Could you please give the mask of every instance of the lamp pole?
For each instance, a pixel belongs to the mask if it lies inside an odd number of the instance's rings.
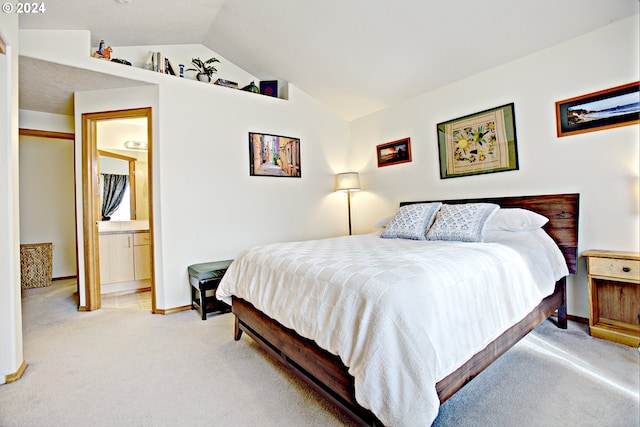
[[[357,172],[343,172],[345,173],[340,173],[335,176],[335,191],[347,191],[348,213],[349,235],[352,235],[351,215],[350,200],[351,192],[354,191],[360,190],[360,183],[359,176]]]
[[[350,198],[351,190],[347,190],[348,208],[348,219],[349,231],[349,235],[352,235],[351,215],[350,208]]]

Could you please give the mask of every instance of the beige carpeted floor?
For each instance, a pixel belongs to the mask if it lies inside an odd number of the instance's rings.
[[[143,304],[114,304],[94,312],[78,313],[72,295],[76,285],[73,281],[60,281],[47,288],[25,290],[23,294],[24,355],[29,368],[18,382],[0,386],[0,426],[297,426],[348,426],[351,422],[297,381],[245,336],[239,343],[232,340],[233,315],[214,316],[203,322],[196,312],[187,311],[164,316],[150,314]],[[639,353],[636,349],[589,337],[585,325],[571,323],[568,331],[559,330],[548,320],[443,405],[435,426],[544,426],[553,424],[571,426],[639,426]]]

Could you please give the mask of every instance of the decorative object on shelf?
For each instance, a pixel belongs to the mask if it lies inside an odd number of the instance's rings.
[[[248,85],[243,87],[241,90],[250,92],[255,93],[260,93],[260,91],[253,81]]]
[[[296,177],[301,178],[300,145],[300,139],[284,136],[250,132],[249,135],[249,152],[250,176]]]
[[[632,83],[556,102],[557,137],[559,137],[629,125],[640,123],[640,80]]]
[[[278,95],[278,81],[276,80],[271,80],[269,81],[260,81],[260,93],[264,95],[275,97],[279,96]]]
[[[437,124],[437,131],[441,179],[514,170],[519,170],[517,151],[514,104],[510,103],[502,106],[486,110]]]
[[[130,62],[124,59],[114,58],[110,60],[112,61],[110,62],[114,62],[130,66],[132,65],[131,62]]]
[[[220,62],[217,58],[213,57],[205,61],[199,58],[192,58],[192,63],[195,68],[190,68],[184,71],[193,71],[197,72],[197,80],[205,82],[210,82],[212,74],[216,73],[217,69],[212,65],[213,63]]]
[[[401,163],[412,162],[410,138],[405,138],[382,144],[376,146],[378,167],[388,166]]]
[[[111,58],[111,54],[113,50],[110,46],[107,46],[107,47],[103,49],[102,57],[105,59],[109,60]]]
[[[104,40],[100,40],[98,47],[96,51],[92,53],[92,56],[96,58],[100,58],[110,60],[111,58],[111,54],[113,50],[110,46],[105,46],[105,44]]]
[[[222,86],[236,89],[238,88],[238,84],[235,82],[223,79],[217,79],[214,84]]]
[[[352,235],[351,217],[350,206],[350,195],[352,191],[357,191],[361,190],[359,176],[358,172],[346,172],[335,175],[335,191],[344,191],[347,193],[348,211],[348,215],[349,235]]]

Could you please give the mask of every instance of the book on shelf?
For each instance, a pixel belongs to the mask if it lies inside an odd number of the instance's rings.
[[[144,67],[148,70],[161,73],[166,74],[177,76],[179,75],[179,71],[168,58],[166,58],[162,52],[154,51],[148,51],[147,58]]]
[[[231,81],[223,79],[217,79],[214,84],[226,87],[228,87],[236,89],[238,88],[238,83]]]
[[[153,64],[154,52],[150,50],[149,49],[147,56],[147,58],[145,62],[145,69],[150,70],[154,69],[153,68]]]
[[[155,71],[160,73],[164,73],[165,69],[164,59],[164,55],[160,52],[155,52],[154,72]]]
[[[165,65],[166,73],[172,75],[177,76],[179,72],[168,58],[165,58]]]

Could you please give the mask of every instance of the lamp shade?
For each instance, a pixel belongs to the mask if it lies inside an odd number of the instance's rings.
[[[360,185],[359,174],[356,172],[346,172],[344,173],[340,173],[335,176],[335,191],[356,191],[361,189]]]

